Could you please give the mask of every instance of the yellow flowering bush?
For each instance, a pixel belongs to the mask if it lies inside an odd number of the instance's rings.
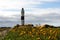
[[[11,30],[9,34],[8,32],[8,35],[3,39],[6,40],[10,39],[13,40],[60,40],[60,28],[50,28],[38,27],[34,27],[26,26],[28,27],[24,26],[26,27],[19,27],[18,29],[16,28]]]

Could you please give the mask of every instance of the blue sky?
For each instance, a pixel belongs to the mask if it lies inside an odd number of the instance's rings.
[[[21,23],[20,19],[21,13],[21,8],[24,8],[25,12],[25,23],[28,24],[32,23],[33,24],[49,24],[57,26],[60,26],[59,23],[60,25],[60,17],[59,19],[60,15],[60,0],[0,0],[0,26],[8,26],[6,25],[11,26],[13,26],[17,24],[20,24]]]
[[[38,8],[60,8],[60,2],[48,2],[46,3],[45,3],[41,5],[39,4],[35,5],[37,9]]]

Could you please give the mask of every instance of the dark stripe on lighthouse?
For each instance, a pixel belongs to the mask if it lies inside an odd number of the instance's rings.
[[[24,16],[21,16],[21,20],[24,20]]]

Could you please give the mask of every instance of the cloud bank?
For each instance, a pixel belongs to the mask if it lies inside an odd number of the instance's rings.
[[[47,23],[48,24],[59,25],[60,23],[59,19],[60,21],[59,16],[60,18],[60,5],[59,7],[60,3],[60,0],[0,0],[0,26],[8,26],[6,25],[10,26],[14,26],[16,24],[20,24],[21,20],[20,22],[21,10],[22,6],[25,10],[25,15],[26,19],[25,20],[26,24],[30,23],[37,24],[42,24]],[[56,5],[57,5],[57,6],[56,7]]]

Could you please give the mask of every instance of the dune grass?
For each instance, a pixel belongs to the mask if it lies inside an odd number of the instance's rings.
[[[18,27],[11,29],[9,33],[7,34],[3,40],[60,40],[60,28],[49,28],[37,27],[23,27],[19,28],[21,27],[16,28]]]

